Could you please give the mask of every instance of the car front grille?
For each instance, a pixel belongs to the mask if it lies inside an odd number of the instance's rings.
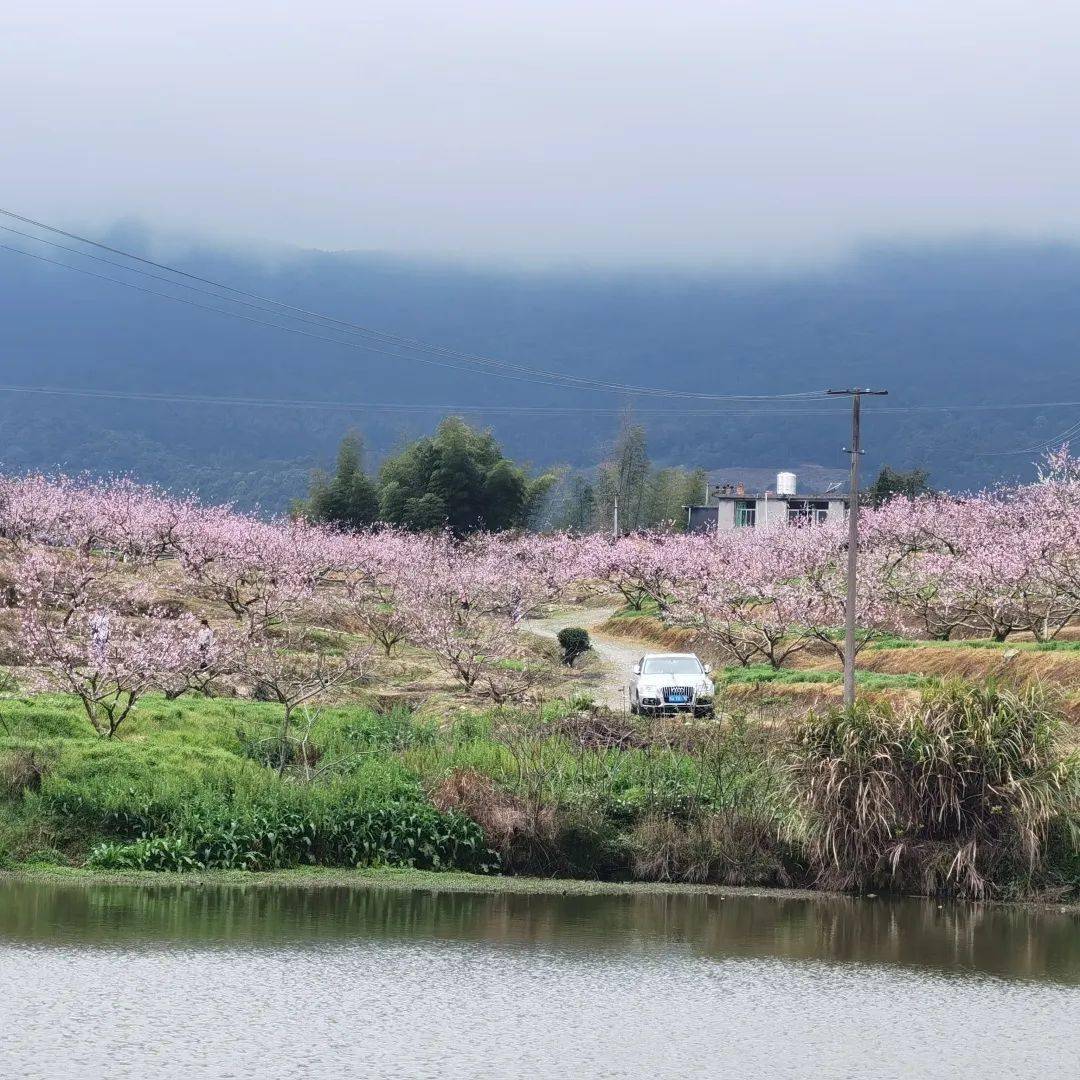
[[[691,687],[681,686],[664,687],[663,694],[664,703],[683,704],[689,704],[693,702],[693,691]]]

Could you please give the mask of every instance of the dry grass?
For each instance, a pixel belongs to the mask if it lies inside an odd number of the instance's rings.
[[[573,744],[587,750],[614,750],[640,749],[659,744],[660,740],[648,724],[626,714],[604,709],[592,709],[572,712],[540,725],[536,729],[534,733],[547,736],[556,735],[566,738]]]
[[[536,798],[522,798],[502,788],[486,775],[474,769],[458,769],[454,770],[430,792],[431,801],[440,811],[464,814],[479,825],[489,847],[499,855],[502,868],[509,872],[543,866],[552,861],[557,838],[556,812],[553,806]]]
[[[0,795],[15,799],[20,798],[26,793],[35,793],[41,789],[42,782],[48,770],[48,764],[36,750],[14,749],[5,753],[0,760]]]
[[[1017,683],[1035,681],[1055,684],[1067,689],[1080,688],[1080,652],[1046,652],[980,648],[944,647],[927,644],[912,648],[867,650],[859,656],[859,667],[864,670],[893,674],[911,673],[982,681],[991,678]]]
[[[697,884],[789,886],[792,879],[776,823],[761,816],[732,809],[711,814],[685,824],[667,815],[652,815],[640,822],[631,835],[632,869],[635,877],[645,880]]]
[[[668,648],[674,651],[695,651],[699,641],[698,635],[693,631],[685,628],[667,627],[658,619],[652,616],[643,615],[608,619],[596,628],[596,632],[609,637],[646,642]]]

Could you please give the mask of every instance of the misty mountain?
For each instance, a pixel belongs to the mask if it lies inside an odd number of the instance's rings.
[[[1032,454],[1002,455],[1047,441],[1073,424],[1078,407],[965,409],[958,406],[1080,401],[1080,248],[1004,242],[874,248],[832,265],[778,271],[513,269],[350,253],[288,252],[268,256],[202,245],[164,251],[138,231],[120,230],[108,241],[244,290],[391,333],[517,364],[612,382],[724,395],[788,394],[849,385],[887,386],[892,396],[865,406],[865,466],[925,467],[938,486],[967,487],[1030,474]],[[823,477],[846,467],[847,402],[754,405],[588,392],[355,349],[225,316],[0,251],[0,332],[5,386],[343,403],[334,409],[167,402],[0,392],[0,459],[4,468],[133,473],[142,479],[274,511],[305,490],[311,467],[330,464],[338,441],[349,427],[363,432],[372,464],[403,441],[430,431],[444,412],[470,405],[466,419],[493,428],[509,455],[535,464],[591,467],[604,457],[625,407],[647,428],[654,462],[711,469],[726,479],[789,467]],[[25,249],[202,304],[206,297],[15,239]],[[251,319],[268,317],[250,308],[232,308]],[[311,323],[289,324],[317,335],[324,331]]]

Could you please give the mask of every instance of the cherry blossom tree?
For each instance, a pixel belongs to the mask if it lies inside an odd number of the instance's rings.
[[[687,561],[671,585],[665,616],[671,624],[693,629],[717,651],[745,666],[762,661],[777,669],[809,643],[809,631],[805,621],[805,592],[793,578],[794,570],[785,560],[786,550],[778,541],[779,529],[763,531],[740,530],[717,538],[712,547],[699,549],[695,566]]]
[[[348,538],[341,562],[341,590],[347,615],[361,633],[379,646],[387,657],[391,656],[395,647],[407,639],[410,616],[402,601],[416,575],[417,549],[426,547],[426,537],[391,529],[374,533],[368,532]]]
[[[251,684],[256,696],[279,703],[283,710],[281,726],[276,738],[279,775],[284,772],[296,747],[305,745],[318,712],[318,708],[332,692],[355,684],[363,677],[369,658],[368,650],[346,644],[342,649],[334,651],[321,646],[313,649],[302,627],[289,625],[247,642],[238,665]],[[294,725],[298,712],[307,722],[299,738],[294,735]],[[308,757],[301,752],[300,758],[306,763]]]
[[[558,594],[570,569],[570,559],[559,557],[559,548],[534,538],[507,541],[492,537],[473,537],[463,543],[444,536],[430,539],[426,547],[413,549],[420,561],[414,568],[413,583],[403,600],[411,641],[432,653],[445,669],[468,690],[481,690],[497,702],[520,697],[534,685],[542,673],[539,665],[528,657],[514,639],[514,630],[528,613]]]
[[[317,587],[329,578],[340,557],[340,546],[333,532],[301,522],[264,522],[226,512],[209,516],[186,530],[179,542],[178,553],[183,567],[208,599],[224,603],[254,638],[312,600]]]
[[[143,696],[175,676],[177,672],[195,670],[204,660],[195,619],[188,617],[177,619],[153,618],[130,619],[103,608],[77,610],[64,620],[38,608],[27,609],[22,626],[22,645],[27,663],[45,671],[45,685],[68,690],[79,698],[90,724],[99,735],[112,738]]]

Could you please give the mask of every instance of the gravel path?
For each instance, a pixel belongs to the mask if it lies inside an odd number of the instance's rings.
[[[547,618],[526,620],[521,624],[522,628],[539,636],[555,639],[561,629],[572,626],[584,628],[590,632],[595,659],[585,673],[584,681],[589,692],[597,703],[622,712],[627,706],[627,691],[632,667],[648,649],[642,644],[604,637],[595,633],[595,627],[607,620],[616,611],[614,607],[582,608],[556,614]]]

